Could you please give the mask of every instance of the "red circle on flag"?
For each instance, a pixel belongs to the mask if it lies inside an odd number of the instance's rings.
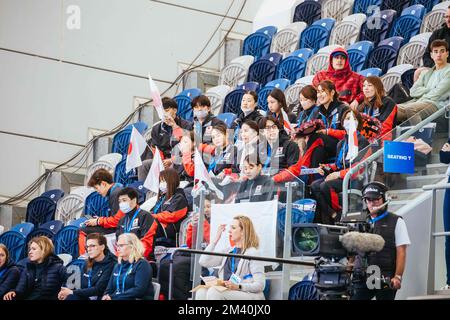
[[[128,155],[131,154],[132,150],[132,144],[130,141],[128,149]]]

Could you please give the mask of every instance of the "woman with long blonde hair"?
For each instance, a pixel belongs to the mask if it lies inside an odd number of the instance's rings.
[[[229,290],[220,291],[213,287],[207,289],[203,288],[196,292],[196,300],[265,300],[263,292],[265,285],[264,265],[260,262],[232,257],[228,257],[205,255],[201,255],[199,262],[205,268],[219,267],[219,278],[224,280],[224,286]],[[234,246],[225,249],[223,252],[253,256],[259,255],[258,251],[259,245],[259,238],[249,217],[243,215],[239,215],[234,217],[229,230],[229,236]],[[215,251],[215,247],[222,237],[227,225],[220,225],[216,237],[208,246],[204,251]]]

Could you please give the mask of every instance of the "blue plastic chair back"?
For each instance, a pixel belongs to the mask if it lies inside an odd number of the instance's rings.
[[[223,113],[232,113],[238,115],[241,113],[241,102],[246,90],[242,89],[235,89],[227,94],[224,100],[223,109]]]
[[[78,241],[79,227],[74,225],[69,225],[60,230],[56,235],[54,239],[55,249],[55,254],[70,254],[75,260],[79,255],[79,246]]]
[[[381,6],[381,10],[392,9],[400,13],[405,8],[409,5],[410,1],[411,0],[383,0]]]
[[[368,8],[371,6],[375,6],[380,7],[381,5],[382,0],[355,0],[353,6],[352,14],[358,13],[362,13],[368,15],[372,12],[368,12]]]
[[[258,105],[261,110],[267,111],[268,107],[267,97],[273,89],[277,88],[283,91],[289,86],[290,82],[288,79],[277,79],[266,84],[266,86],[259,91],[258,94]]]
[[[416,71],[415,67],[414,69],[410,69],[404,72],[401,76],[401,83],[407,87],[409,89],[411,88],[414,82],[414,72]]]
[[[278,78],[278,79],[271,81],[266,84],[267,87],[272,87],[277,88],[283,91],[291,84],[291,81],[289,79],[283,78]]]
[[[178,105],[178,108],[177,115],[186,120],[191,120],[193,117],[193,113],[191,105],[192,100],[196,97],[200,95],[201,95],[201,90],[197,88],[194,88],[190,89],[186,89],[176,96],[174,98]]]
[[[312,49],[316,54],[319,49],[328,45],[331,31],[335,23],[335,19],[331,18],[327,18],[316,21],[308,27],[301,33],[299,45],[300,48],[307,48]]]
[[[137,181],[137,177],[136,174],[135,169],[133,169],[127,173],[126,172],[126,158],[122,160],[116,165],[114,176],[114,182],[119,183],[123,185],[127,185]]]
[[[64,227],[64,223],[62,221],[58,220],[53,220],[40,225],[39,229],[42,229],[50,231],[54,235],[55,235]]]
[[[222,113],[217,115],[217,118],[224,122],[227,126],[229,128],[230,128],[234,121],[237,117],[237,115],[233,113]]]
[[[49,198],[40,196],[34,199],[29,203],[27,207],[26,218],[26,222],[31,222],[37,227],[46,222],[53,220],[55,215],[56,207],[56,202]]]
[[[403,38],[403,44],[409,42],[410,38],[415,35],[419,33],[423,17],[425,13],[425,9],[423,5],[415,5],[404,9],[401,16],[397,18],[391,30],[390,37],[399,36]]]
[[[35,227],[34,224],[28,222],[24,223],[18,224],[14,226],[9,230],[12,231],[17,232],[21,234],[25,237],[31,232],[32,232]]]
[[[89,219],[85,217],[81,217],[81,218],[71,221],[68,223],[68,226],[75,226],[79,228],[83,227],[85,222]]]
[[[290,55],[281,61],[277,69],[277,78],[282,78],[289,79],[293,83],[298,79],[304,76],[308,59],[313,55],[313,51],[311,49],[306,48],[300,49],[295,51]]]
[[[124,129],[115,134],[113,139],[112,146],[112,153],[117,153],[121,154],[124,159],[128,153],[129,144],[131,133],[132,131],[130,127],[128,127]]]
[[[403,37],[391,37],[380,42],[378,46],[371,52],[366,68],[372,68],[374,67],[379,68],[383,71],[383,75],[389,69],[395,65],[400,47],[403,41]]]
[[[362,70],[367,62],[371,51],[372,51],[374,46],[372,42],[368,41],[361,41],[351,45],[347,48],[347,52],[349,57],[349,62],[353,71],[358,72]]]
[[[273,35],[277,32],[277,28],[273,26],[269,26],[262,28],[253,33],[246,37],[243,44],[242,55],[251,55],[258,59],[263,56],[269,53]]]
[[[60,189],[54,189],[45,192],[40,195],[43,197],[47,197],[51,199],[55,202],[57,202],[62,198],[64,197],[64,191]]]
[[[315,286],[313,281],[309,280],[304,280],[297,283],[293,286],[290,288],[288,298],[290,300],[319,300],[319,297],[318,292]]]
[[[126,186],[135,189],[138,193],[138,203],[141,204],[145,202],[146,198],[146,196],[149,190],[143,186],[144,182],[145,181],[136,181],[132,183]]]
[[[307,25],[310,25],[321,18],[321,3],[318,1],[311,0],[307,0],[297,5],[297,6],[294,11],[293,23],[294,22],[302,21],[307,23]]]
[[[292,212],[292,224],[305,223],[312,223],[314,219],[316,203],[316,201],[312,199],[301,199],[293,203]],[[278,211],[278,224],[277,222],[279,234],[284,237],[285,222],[286,212],[285,206]]]
[[[370,68],[357,72],[361,75],[365,77],[371,76],[375,76],[380,77],[382,74],[382,70],[379,68]]]
[[[431,11],[432,11],[433,7],[439,3],[441,1],[439,0],[411,0],[410,4],[411,6],[413,5],[420,4],[424,6],[427,13]]]
[[[124,128],[127,129],[132,129],[132,127],[135,127],[138,131],[140,134],[144,134],[144,132],[148,129],[148,125],[144,122],[142,121],[140,121],[129,125]]]
[[[279,64],[282,58],[282,55],[278,53],[272,53],[262,57],[250,65],[248,73],[248,82],[253,81],[258,82],[262,85],[265,85],[266,83],[275,79],[277,65]]]
[[[108,200],[106,197],[102,197],[98,192],[93,192],[86,198],[85,203],[84,212],[86,215],[102,217],[106,217],[110,216],[110,210]]]
[[[25,251],[26,243],[26,239],[21,233],[14,231],[10,230],[0,235],[0,243],[4,244],[8,249],[10,255],[12,259],[16,262],[23,258]]]
[[[257,92],[260,88],[260,84],[256,82],[247,82],[236,86],[236,89],[242,89],[246,91],[253,91]]]
[[[385,39],[388,35],[394,20],[397,14],[396,10],[384,10],[367,18],[367,21],[362,25],[360,33],[360,41],[369,41],[373,42],[375,46],[381,41]]]

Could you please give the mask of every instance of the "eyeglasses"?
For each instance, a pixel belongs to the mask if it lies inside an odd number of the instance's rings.
[[[266,126],[265,129],[268,130],[274,130],[278,129],[278,126],[277,125],[274,125],[270,126]]]

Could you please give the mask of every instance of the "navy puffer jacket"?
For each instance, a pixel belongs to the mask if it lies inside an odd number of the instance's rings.
[[[0,299],[2,300],[4,295],[15,288],[19,280],[20,276],[20,270],[14,263],[10,258],[5,264],[4,266],[0,268]]]

